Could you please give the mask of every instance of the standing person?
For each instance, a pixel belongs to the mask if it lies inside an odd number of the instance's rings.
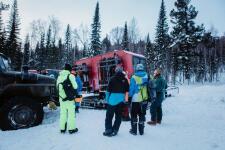
[[[118,132],[120,127],[122,114],[122,110],[125,100],[127,103],[128,99],[125,97],[125,93],[129,91],[129,86],[128,81],[125,77],[125,76],[122,72],[123,70],[121,66],[117,66],[115,70],[115,75],[111,78],[109,82],[108,87],[106,94],[106,100],[108,105],[107,106],[105,122],[105,132],[102,134],[105,136],[113,136],[117,135]],[[115,120],[113,125],[112,126],[112,122],[114,114],[115,114]]]
[[[130,81],[129,99],[131,102],[131,126],[130,133],[134,135],[137,135],[137,124],[138,126],[138,127],[140,135],[143,135],[144,133],[144,126],[146,111],[148,100],[148,94],[147,90],[148,80],[148,76],[146,72],[145,73],[143,64],[137,64],[135,73],[132,77]]]
[[[79,113],[79,110],[82,99],[82,93],[83,83],[78,73],[78,71],[77,73],[74,69],[70,72],[75,76],[75,82],[76,82],[78,87],[77,87],[76,91],[77,89],[77,94],[78,94],[76,98],[75,99],[75,112],[78,113]]]
[[[77,132],[78,130],[75,125],[75,113],[74,109],[75,109],[74,101],[74,97],[73,92],[77,89],[77,85],[75,81],[75,76],[70,73],[72,69],[71,65],[67,64],[65,64],[65,66],[64,70],[60,72],[58,77],[57,80],[57,87],[59,92],[60,110],[60,129],[61,133],[65,133],[68,128],[69,133],[71,134]]]
[[[154,102],[156,99],[156,86],[154,81],[154,77],[150,76],[149,79],[148,84],[148,88],[149,102]]]
[[[122,121],[130,121],[129,110],[129,105],[127,105],[125,104],[122,109]],[[128,72],[123,71],[123,75],[124,74],[126,79],[127,79],[129,85],[130,83],[129,84]],[[129,95],[129,92],[126,92],[125,95],[125,99],[128,99]]]
[[[165,96],[165,91],[167,87],[167,85],[166,81],[162,78],[160,69],[156,69],[154,72],[154,83],[156,94],[155,100],[153,100],[151,106],[150,110],[151,116],[151,121],[147,122],[149,125],[155,125],[158,124],[156,123],[161,124],[162,118],[162,101],[164,100]]]

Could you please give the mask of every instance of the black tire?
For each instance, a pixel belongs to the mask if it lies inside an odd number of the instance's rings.
[[[14,130],[24,128],[28,128],[34,126],[35,126],[41,123],[43,119],[43,114],[44,114],[42,105],[36,101],[31,98],[27,97],[13,97],[8,100],[5,103],[2,107],[2,108],[0,112],[0,128],[3,130]]]

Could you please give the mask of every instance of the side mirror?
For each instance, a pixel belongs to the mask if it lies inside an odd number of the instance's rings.
[[[28,73],[29,67],[28,65],[23,65],[22,68],[22,72],[27,73]]]
[[[8,64],[11,65],[11,60],[12,59],[8,58]]]

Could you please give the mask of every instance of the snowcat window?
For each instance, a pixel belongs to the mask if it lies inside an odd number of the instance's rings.
[[[3,69],[6,70],[11,70],[10,61],[10,59],[7,59],[3,57],[2,60],[4,67]]]
[[[133,56],[133,69],[135,70],[136,65],[141,63],[142,64],[144,65],[144,69],[146,70],[146,59],[141,57]]]
[[[3,59],[4,58],[0,57],[0,68],[1,70],[5,70],[6,69],[4,64]]]
[[[6,69],[9,69],[10,68],[8,60],[4,59],[3,58],[3,62],[4,64]]]

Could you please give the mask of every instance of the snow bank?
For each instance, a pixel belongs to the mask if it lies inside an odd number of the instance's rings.
[[[180,87],[180,92],[177,96],[166,99],[163,105],[163,111],[164,113],[162,125],[153,127],[146,125],[144,136],[134,136],[129,134],[130,124],[129,122],[122,122],[121,128],[118,135],[112,138],[101,136],[104,129],[105,110],[93,110],[83,109],[77,116],[76,120],[79,131],[77,134],[71,135],[67,134],[63,135],[59,133],[59,110],[55,111],[51,111],[45,108],[45,118],[42,125],[32,128],[14,131],[0,131],[0,150],[42,150],[74,150],[72,149],[83,150],[144,150],[148,149],[159,150],[225,150],[225,133],[225,85],[217,85],[213,86],[186,86]],[[149,112],[147,112],[147,120],[151,119],[150,118]]]

